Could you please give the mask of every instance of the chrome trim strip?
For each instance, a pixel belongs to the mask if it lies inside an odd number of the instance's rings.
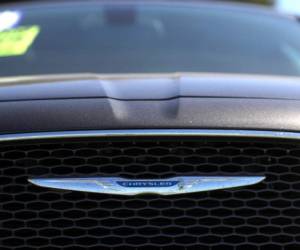
[[[75,131],[42,132],[27,133],[11,134],[6,134],[0,135],[0,142],[12,141],[27,140],[53,139],[76,138],[86,138],[97,137],[101,138],[118,137],[137,137],[164,136],[185,136],[189,137],[193,136],[220,137],[238,137],[261,138],[293,139],[300,140],[300,132],[288,132],[272,131],[250,130],[233,130],[211,129],[131,129],[127,129],[123,130],[97,130]]]

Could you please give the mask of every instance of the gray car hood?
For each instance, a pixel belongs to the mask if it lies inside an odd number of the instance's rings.
[[[247,98],[300,100],[300,78],[296,77],[279,77],[248,75],[214,74],[178,73],[170,74],[138,74],[116,75],[79,74],[71,75],[39,76],[16,77],[4,78],[0,79],[0,101],[38,100],[84,98],[108,98],[120,100],[159,100],[183,97],[228,98]]]

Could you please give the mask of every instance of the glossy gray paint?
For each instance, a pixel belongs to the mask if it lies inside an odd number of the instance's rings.
[[[141,76],[123,76],[95,79],[94,75],[55,77],[46,77],[2,80],[0,87],[0,115],[1,119],[0,128],[1,133],[20,133],[46,131],[125,129],[174,129],[179,128],[194,129],[198,128],[213,129],[244,129],[290,131],[300,131],[300,78],[295,78],[246,76],[171,74],[173,75],[155,76]]]
[[[104,75],[88,74],[27,77],[4,78],[0,79],[0,101],[42,100],[47,99],[98,98],[106,98],[118,100],[161,100],[174,99],[180,97],[235,98],[264,99],[271,99],[300,100],[300,77],[281,77],[246,75],[218,74],[184,73],[173,73],[171,74],[144,74]]]

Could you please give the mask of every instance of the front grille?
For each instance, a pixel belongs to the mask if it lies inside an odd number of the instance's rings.
[[[136,138],[109,139],[51,140],[7,143],[0,145],[0,250],[13,249],[91,249],[95,250],[114,249],[156,249],[245,250],[249,249],[270,250],[300,250],[300,143],[296,141],[285,141],[197,137],[193,138],[177,137]],[[28,183],[27,179],[34,177],[70,177],[113,176],[131,178],[163,178],[184,175],[231,175],[263,175],[267,177],[265,181],[253,186],[234,189],[171,196],[145,195],[128,197],[56,190],[37,187]]]

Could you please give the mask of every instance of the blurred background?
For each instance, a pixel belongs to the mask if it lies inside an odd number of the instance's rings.
[[[233,0],[231,1],[242,2],[258,4],[262,4],[265,5],[270,6],[284,13],[300,16],[300,0]],[[228,0],[224,0],[222,1],[226,1]]]
[[[234,1],[242,2],[253,3],[257,4],[261,4],[271,6],[281,12],[289,14],[294,15],[300,16],[300,0],[236,0]]]
[[[281,12],[293,15],[296,15],[300,17],[300,0],[205,0],[208,1],[222,1],[227,2],[225,1],[234,2],[239,2],[257,4],[268,6],[277,10]],[[23,2],[46,1],[44,0],[0,0],[0,4],[3,3],[22,2]],[[115,0],[111,0],[109,1],[113,1]]]

